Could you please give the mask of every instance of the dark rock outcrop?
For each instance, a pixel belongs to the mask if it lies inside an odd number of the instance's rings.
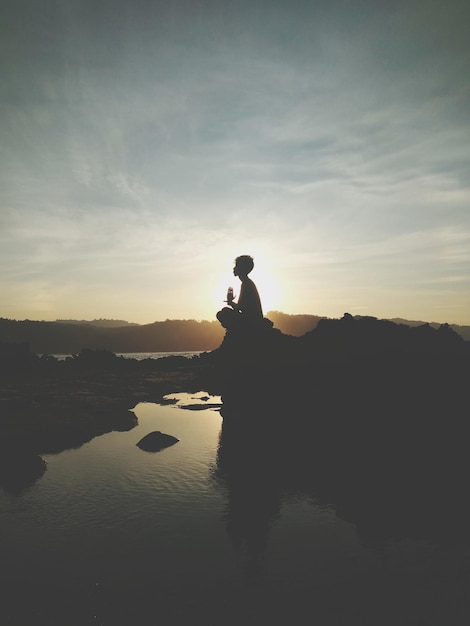
[[[20,449],[3,449],[0,445],[0,488],[13,495],[17,495],[27,488],[33,485],[35,481],[42,477],[47,468],[46,461],[39,455]]]
[[[158,431],[153,432],[149,433],[139,441],[136,445],[142,450],[149,452],[157,452],[164,449],[169,447],[179,442],[179,439],[167,434]]]

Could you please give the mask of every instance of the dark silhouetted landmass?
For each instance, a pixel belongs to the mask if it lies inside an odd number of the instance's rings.
[[[223,336],[223,330],[217,321],[171,320],[144,325],[130,325],[116,327],[100,326],[93,323],[78,323],[31,321],[19,321],[0,319],[0,341],[4,341],[29,344],[32,352],[39,354],[74,354],[84,349],[107,350],[118,353],[133,352],[165,352],[214,350],[220,343]]]
[[[283,333],[295,336],[301,336],[310,331],[314,330],[322,319],[330,319],[321,316],[306,314],[287,314],[277,311],[271,311],[265,316],[273,322],[275,327],[279,329]],[[422,326],[427,324],[433,328],[438,329],[442,323],[412,320],[408,320],[403,318],[386,318],[382,321],[389,321],[408,326]],[[470,326],[466,326],[448,323],[448,325],[466,341],[470,341]],[[360,319],[365,316],[355,315],[354,319]]]
[[[102,328],[116,328],[130,326],[139,326],[139,324],[130,322],[123,320],[108,319],[104,319],[100,318],[100,319],[89,320],[59,319],[55,321],[61,323],[79,325],[90,325]]]
[[[156,431],[149,433],[139,441],[136,445],[141,449],[148,452],[158,452],[179,442],[177,438],[159,431]]]
[[[84,349],[107,350],[117,353],[144,352],[213,351],[220,345],[224,335],[224,330],[217,321],[169,320],[142,325],[116,320],[73,321],[61,320],[54,322],[0,319],[0,341],[30,344],[31,351],[37,354],[75,354]],[[272,321],[275,328],[284,334],[298,337],[314,330],[323,318],[315,315],[291,315],[272,310],[266,317]],[[470,327],[464,326],[448,325],[464,339],[470,340]],[[408,326],[419,326],[425,324],[397,319],[397,323]],[[431,328],[438,328],[440,324],[432,323]]]
[[[301,336],[310,331],[315,329],[318,323],[323,318],[319,316],[306,314],[287,314],[277,311],[271,311],[265,316],[273,322],[275,328],[279,329],[282,333],[295,336]]]
[[[465,326],[454,324],[449,324],[450,327],[466,341],[470,341],[470,326]],[[400,318],[392,318],[389,320],[398,324],[404,324],[410,326],[420,326],[426,324],[424,321],[408,320]],[[433,328],[438,329],[442,324],[435,322],[429,322],[429,326]]]

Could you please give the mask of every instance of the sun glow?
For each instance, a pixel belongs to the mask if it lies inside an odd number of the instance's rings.
[[[280,296],[280,291],[277,283],[269,272],[265,270],[261,270],[254,269],[252,278],[257,286],[261,301],[264,314],[271,310],[275,310],[279,309],[281,297]]]
[[[255,268],[249,275],[256,285],[259,293],[264,314],[271,310],[278,310],[280,305],[280,291],[277,284],[270,273],[263,269]],[[225,303],[228,286],[233,288],[235,300],[237,300],[240,292],[241,283],[239,279],[231,273],[224,273],[214,288],[213,296],[215,304],[219,309],[226,305]]]

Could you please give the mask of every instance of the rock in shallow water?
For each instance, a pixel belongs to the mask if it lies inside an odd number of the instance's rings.
[[[145,451],[152,452],[156,452],[171,446],[177,443],[180,440],[168,434],[162,433],[159,431],[155,431],[148,434],[139,441],[136,445],[141,449]]]
[[[35,481],[42,477],[45,472],[47,467],[47,463],[41,456],[12,448],[8,451],[4,450],[0,450],[0,488],[13,495],[17,495],[27,488],[33,485]]]

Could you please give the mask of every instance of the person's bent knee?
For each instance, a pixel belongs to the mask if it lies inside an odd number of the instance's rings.
[[[224,328],[231,328],[236,324],[237,320],[237,313],[232,309],[228,307],[224,307],[224,308],[217,312],[216,316],[218,320]]]

